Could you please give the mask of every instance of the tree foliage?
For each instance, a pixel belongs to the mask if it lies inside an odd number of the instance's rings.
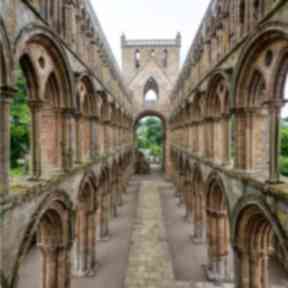
[[[10,127],[11,131],[11,155],[10,153],[11,168],[17,168],[19,164],[18,160],[24,157],[28,153],[29,149],[29,127],[31,120],[29,108],[27,102],[27,87],[26,82],[21,70],[19,68],[17,71],[17,92],[13,99],[11,107]]]
[[[147,117],[143,119],[138,123],[138,124],[136,132],[137,138],[137,147],[138,149],[142,149],[149,150],[152,156],[161,158],[162,151],[163,137],[163,130],[162,123],[160,119],[156,117]]]

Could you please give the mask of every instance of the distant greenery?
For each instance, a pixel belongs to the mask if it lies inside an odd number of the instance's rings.
[[[157,117],[146,117],[140,121],[136,129],[137,139],[137,148],[143,150],[148,150],[153,157],[162,158],[162,154],[163,134],[163,129],[161,120]]]
[[[19,163],[19,160],[24,158],[29,152],[29,145],[30,147],[29,138],[29,127],[31,120],[29,108],[27,102],[27,87],[26,82],[21,70],[19,68],[17,71],[17,93],[14,97],[11,107],[11,116],[10,120],[11,130],[11,152],[10,156],[11,170],[11,175],[19,175],[24,170],[19,168],[24,165]]]
[[[287,176],[288,176],[288,119],[282,119],[281,124],[281,148],[280,167],[280,171],[282,175]]]

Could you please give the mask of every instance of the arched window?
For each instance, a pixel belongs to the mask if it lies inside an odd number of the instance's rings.
[[[151,57],[154,57],[155,55],[155,50],[153,48],[151,51]]]
[[[159,97],[159,88],[157,83],[153,77],[150,77],[146,83],[144,87],[144,102],[146,103],[157,102]]]
[[[163,67],[167,67],[168,61],[168,51],[166,48],[163,52]]]
[[[137,68],[141,67],[140,66],[141,55],[140,50],[137,49],[135,52],[135,67]]]

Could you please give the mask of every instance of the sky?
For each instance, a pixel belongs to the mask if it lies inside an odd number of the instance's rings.
[[[210,1],[210,0],[138,0],[89,0],[91,1],[115,56],[120,66],[121,62],[121,55],[120,38],[122,33],[125,33],[127,39],[166,38],[175,38],[178,31],[182,34],[182,45],[181,58],[183,63],[193,39]]]

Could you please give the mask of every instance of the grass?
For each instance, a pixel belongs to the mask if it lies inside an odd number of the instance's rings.
[[[18,177],[25,176],[26,174],[25,175],[24,170],[22,167],[19,167],[15,168],[11,168],[9,174],[11,177]]]
[[[281,175],[286,176],[288,176],[288,157],[282,156],[280,158],[280,171]]]

